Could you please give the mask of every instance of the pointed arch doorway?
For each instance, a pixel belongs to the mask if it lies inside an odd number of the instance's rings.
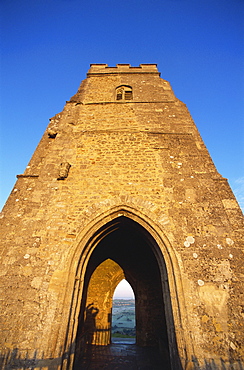
[[[162,362],[166,370],[181,369],[174,330],[173,316],[171,306],[166,267],[163,257],[159,260],[156,242],[148,232],[141,225],[129,218],[123,216],[114,219],[97,231],[93,238],[95,246],[90,254],[86,269],[76,339],[75,365],[77,365],[81,356],[81,349],[84,344],[101,345],[109,345],[111,341],[111,327],[112,299],[115,288],[122,279],[126,279],[133,289],[135,296],[136,328],[136,345],[144,347],[159,347],[162,355]]]
[[[135,344],[135,325],[136,321],[135,312],[135,296],[132,288],[126,279],[122,279],[115,289],[113,296],[112,321],[112,335],[111,342],[115,344]]]

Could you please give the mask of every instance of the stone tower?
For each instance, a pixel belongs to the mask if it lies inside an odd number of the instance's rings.
[[[66,104],[62,112],[52,118],[25,172],[18,179],[1,214],[1,351],[3,368],[16,368],[77,369],[86,341],[98,345],[110,344],[112,297],[116,286],[125,277],[135,292],[136,308],[136,341],[139,346],[158,346],[162,354],[162,368],[169,370],[192,369],[242,369],[244,348],[243,263],[243,220],[241,211],[226,180],[218,173],[185,105],[175,97],[169,83],[161,78],[155,64],[142,64],[137,68],[124,63],[112,68],[105,64],[92,64],[78,91]]]

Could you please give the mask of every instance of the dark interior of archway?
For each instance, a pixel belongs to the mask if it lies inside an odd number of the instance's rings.
[[[95,269],[106,259],[110,259],[116,262],[123,270],[126,278],[134,290],[136,302],[136,343],[141,346],[160,346],[165,358],[163,363],[168,363],[169,353],[164,301],[163,299],[161,277],[158,263],[154,254],[149,233],[137,223],[132,220],[125,217],[119,217],[99,230],[94,237],[94,242],[100,239],[90,258],[87,269],[80,316],[78,332],[82,328],[87,290],[90,278]]]

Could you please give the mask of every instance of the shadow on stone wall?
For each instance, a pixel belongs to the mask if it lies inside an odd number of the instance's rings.
[[[83,337],[86,344],[93,344],[102,345],[110,343],[111,331],[111,329],[109,325],[105,327],[100,326],[96,324],[96,317],[99,312],[99,310],[96,306],[95,308],[93,303],[92,303],[87,306],[85,310],[86,314],[82,336]]]
[[[226,361],[221,358],[217,361],[213,359],[205,359],[204,361],[205,365],[200,365],[198,359],[194,357],[192,358],[193,368],[195,370],[244,370],[243,366],[243,362],[240,360],[235,361],[231,360]]]
[[[35,351],[33,356],[29,356],[28,350],[25,354],[17,348],[5,351],[0,353],[0,369],[3,370],[38,370],[44,369],[47,370],[53,370],[62,369],[65,362],[65,368],[70,369],[70,356],[75,353],[72,351],[63,352],[62,348],[60,348],[59,355],[58,357],[51,357],[53,356],[46,357],[42,351]],[[213,359],[205,359],[204,365],[200,365],[200,361],[196,358],[192,358],[192,365],[188,364],[184,367],[182,367],[182,370],[192,369],[193,370],[244,370],[243,363],[241,360],[234,361],[226,361],[221,358],[217,361]],[[87,359],[90,355],[90,361],[91,363],[93,358],[97,348],[102,346],[88,344],[84,344],[84,348],[81,352],[85,353]],[[82,362],[82,355],[78,361],[79,369]],[[106,330],[102,330],[98,333],[106,333]],[[77,361],[74,367],[77,368]],[[180,370],[178,369],[171,369],[174,370]]]
[[[62,364],[65,357],[67,357],[65,353],[64,354],[61,347],[60,350],[60,355],[54,358],[53,356],[48,357],[44,356],[43,351],[35,351],[33,356],[30,356],[28,350],[25,354],[17,348],[12,349],[14,350],[7,350],[4,352],[0,353],[0,369],[4,370],[21,369],[26,369],[30,370],[38,368],[39,369],[52,370],[56,370],[60,368]],[[70,352],[69,355],[70,357]]]

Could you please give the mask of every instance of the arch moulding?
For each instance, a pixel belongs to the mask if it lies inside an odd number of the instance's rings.
[[[106,230],[106,225],[117,218],[124,216],[134,221],[141,226],[148,232],[152,249],[158,262],[161,275],[162,287],[164,291],[169,289],[170,302],[165,302],[166,312],[173,312],[173,326],[172,330],[175,330],[178,352],[181,359],[183,369],[191,368],[191,360],[194,356],[194,351],[192,343],[190,325],[189,325],[182,281],[181,264],[177,255],[173,247],[167,238],[163,229],[162,225],[157,223],[141,212],[133,208],[124,205],[114,207],[94,218],[79,234],[69,256],[70,261],[65,295],[62,316],[68,318],[68,322],[65,341],[65,347],[70,354],[71,359],[75,348],[75,340],[78,324],[78,317],[81,304],[84,281],[87,266],[90,256],[100,241],[112,231],[110,226]],[[73,367],[67,366],[71,369]]]

